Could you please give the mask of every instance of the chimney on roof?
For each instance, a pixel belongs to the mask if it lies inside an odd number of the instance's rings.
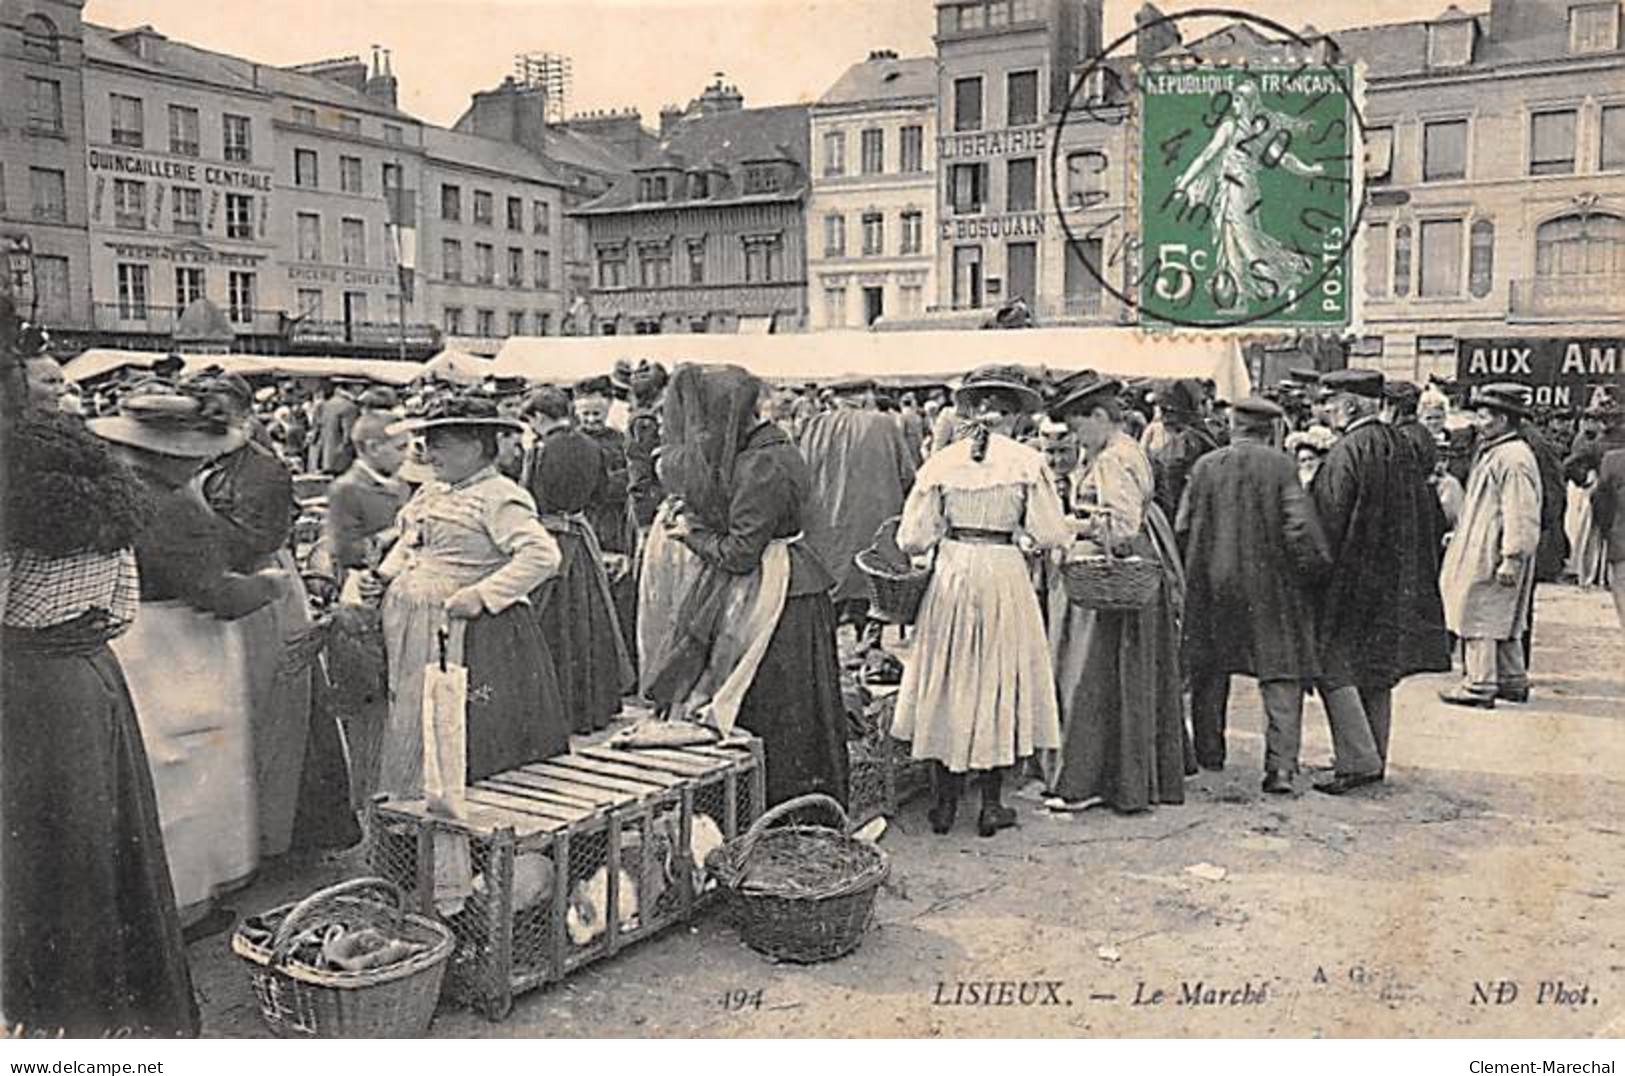
[[[542,87],[521,84],[509,76],[496,89],[474,93],[469,108],[455,124],[456,131],[518,145],[540,155],[545,155],[548,142],[546,96]]]
[[[591,138],[612,147],[628,160],[636,162],[642,160],[647,146],[653,141],[653,137],[643,126],[641,114],[638,109],[629,107],[617,110],[597,110],[578,114],[558,125],[566,129]]]
[[[667,104],[661,108],[659,116],[659,136],[663,139],[669,136],[674,129],[681,123],[685,116],[684,108],[675,104]]]
[[[1175,23],[1162,23],[1152,26],[1164,17],[1163,13],[1151,3],[1145,3],[1135,15],[1135,25],[1139,32],[1136,39],[1136,57],[1142,60],[1151,59],[1165,51],[1182,43],[1182,37]]]
[[[701,95],[690,107],[690,113],[697,111],[698,115],[707,116],[743,110],[745,100],[736,85],[727,82],[723,72],[716,72],[715,81],[704,90]]]
[[[365,93],[369,76],[368,64],[358,56],[346,56],[332,59],[318,61],[292,66],[290,70],[324,79],[341,84],[359,93]]]
[[[391,55],[390,51],[375,44],[372,48],[372,59],[371,72],[364,85],[363,92],[370,98],[391,108],[396,107],[398,98],[398,83],[392,72]]]

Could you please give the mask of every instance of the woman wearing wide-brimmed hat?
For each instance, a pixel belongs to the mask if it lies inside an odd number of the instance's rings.
[[[499,434],[523,429],[517,420],[502,418],[488,400],[455,396],[438,399],[427,412],[389,428],[422,435],[435,479],[425,483],[400,514],[401,537],[377,571],[389,584],[383,600],[383,622],[390,681],[391,707],[381,749],[379,792],[414,797],[423,793],[422,695],[424,666],[438,659],[438,632],[450,630],[451,659],[468,667],[467,776],[468,782],[568,751],[569,720],[561,701],[551,655],[527,597],[558,571],[562,562],[558,544],[539,521],[531,494],[496,470]]]
[[[8,296],[0,291],[0,458],[8,469],[0,546],[0,609],[4,623],[0,652],[0,819],[0,989],[6,1023],[36,1033],[96,1037],[119,1031],[145,1036],[196,1035],[198,1020],[148,761],[123,669],[108,643],[127,630],[136,615],[139,585],[133,543],[150,516],[151,502],[138,480],[76,418],[28,406],[24,363],[44,350],[45,339],[19,323]]]
[[[1051,588],[1050,630],[1065,742],[1050,779],[1054,809],[1075,809],[1100,801],[1121,812],[1139,812],[1158,804],[1183,803],[1186,756],[1177,614],[1184,585],[1170,527],[1155,503],[1153,468],[1144,450],[1121,429],[1120,382],[1096,376],[1074,383],[1050,408],[1051,417],[1067,423],[1084,448],[1088,461],[1075,483],[1076,535],[1067,556],[1097,555],[1108,540],[1119,551],[1159,561],[1164,580],[1153,606],[1129,612],[1087,610],[1069,602],[1063,588]]]
[[[1056,696],[1039,604],[1031,580],[1024,548],[1061,548],[1072,536],[1043,456],[1009,437],[1016,420],[1040,409],[1041,397],[1017,368],[985,367],[966,376],[956,394],[954,407],[964,425],[960,437],[925,460],[904,507],[897,535],[898,546],[911,556],[934,551],[936,565],[917,618],[916,640],[899,689],[892,735],[912,743],[912,757],[933,762],[936,802],[929,815],[934,831],[943,835],[952,829],[965,774],[977,773],[983,796],[977,831],[987,837],[1015,823],[1015,812],[1001,802],[1003,774],[1017,762],[1061,744]]]
[[[90,420],[89,428],[129,464],[156,499],[155,516],[135,542],[140,576],[140,613],[130,631],[112,643],[124,666],[138,713],[154,778],[166,846],[183,923],[229,923],[227,910],[215,910],[216,898],[249,882],[259,865],[257,788],[252,747],[252,705],[243,619],[276,600],[291,583],[284,571],[236,572],[230,566],[222,520],[205,501],[199,472],[211,461],[243,446],[249,435],[211,397],[185,393],[160,381],[134,386],[121,400],[119,414]]]

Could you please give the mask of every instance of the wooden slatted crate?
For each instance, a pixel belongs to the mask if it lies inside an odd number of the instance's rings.
[[[748,740],[721,745],[652,750],[621,750],[594,746],[491,777],[468,787],[465,824],[430,816],[423,800],[377,802],[372,807],[370,855],[374,871],[401,886],[422,914],[436,916],[433,899],[435,831],[464,833],[469,839],[476,889],[461,911],[444,919],[459,941],[446,978],[449,994],[500,1021],[511,1009],[514,995],[540,987],[687,918],[711,896],[698,855],[712,842],[741,834],[765,809],[765,779],[760,741]],[[583,915],[583,906],[599,909],[602,917]]]

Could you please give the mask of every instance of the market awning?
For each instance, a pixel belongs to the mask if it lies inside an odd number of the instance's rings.
[[[737,332],[741,335],[766,335],[771,333],[773,318],[769,316],[743,316],[739,318]]]

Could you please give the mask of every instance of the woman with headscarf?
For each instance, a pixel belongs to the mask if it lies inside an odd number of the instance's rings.
[[[448,660],[468,667],[466,734],[468,783],[568,751],[569,717],[564,711],[550,653],[527,597],[561,568],[559,546],[539,521],[529,492],[496,470],[499,433],[520,429],[519,421],[498,417],[494,404],[475,398],[442,397],[424,414],[389,429],[424,434],[426,459],[435,474],[400,512],[401,536],[376,572],[387,584],[382,611],[390,681],[391,708],[380,751],[379,792],[409,798],[423,795],[423,676],[426,665],[439,659],[439,632],[449,631]]]
[[[911,743],[912,758],[932,761],[935,804],[928,813],[934,833],[947,834],[953,827],[966,772],[977,773],[982,793],[977,832],[987,838],[1016,823],[1015,811],[1001,803],[1004,772],[1022,760],[1060,746],[1060,726],[1043,622],[1024,550],[1061,548],[1072,536],[1042,454],[1019,444],[1010,435],[1017,419],[1039,409],[1042,399],[1017,368],[987,367],[968,374],[955,397],[955,409],[964,425],[958,438],[926,459],[905,504],[897,534],[897,546],[910,556],[934,552],[936,565],[917,617],[913,653],[906,659],[891,735]]]
[[[1183,804],[1188,749],[1183,710],[1178,617],[1183,591],[1183,578],[1170,525],[1155,503],[1153,469],[1143,449],[1120,429],[1122,410],[1118,381],[1098,378],[1078,385],[1051,407],[1051,416],[1068,424],[1089,458],[1075,485],[1075,537],[1067,557],[1098,555],[1109,541],[1116,552],[1156,560],[1162,567],[1162,584],[1153,605],[1136,611],[1095,611],[1072,604],[1062,587],[1050,592],[1051,643],[1065,739],[1051,782],[1051,809],[1072,810],[1100,801],[1122,813],[1144,812],[1156,804]]]
[[[129,629],[136,615],[139,584],[133,544],[150,517],[151,500],[135,476],[76,419],[29,408],[21,360],[43,351],[46,340],[17,321],[8,296],[0,293],[0,458],[7,468],[0,563],[0,697],[4,703],[0,744],[0,989],[6,1025],[37,1033],[90,1037],[119,1033],[156,1037],[195,1036],[199,1024],[149,765],[123,668],[108,643]]]
[[[210,463],[202,475],[202,495],[220,521],[222,541],[228,568],[243,575],[274,568],[285,572],[289,583],[279,598],[238,621],[247,657],[261,856],[269,859],[287,854],[291,846],[302,769],[304,765],[311,718],[311,682],[308,669],[293,669],[285,659],[289,644],[310,630],[308,598],[288,543],[297,511],[291,473],[270,448],[251,437],[235,450]],[[227,419],[251,431],[252,391],[246,380],[215,367],[187,380],[189,392],[213,398]]]
[[[229,910],[215,908],[216,897],[249,883],[259,863],[257,784],[254,764],[251,692],[243,620],[277,600],[293,582],[280,570],[270,568],[248,573],[232,569],[225,525],[205,500],[200,474],[210,461],[241,448],[248,435],[212,397],[183,393],[159,381],[136,386],[120,400],[120,414],[91,420],[88,427],[133,469],[155,499],[155,516],[135,542],[140,578],[140,613],[130,631],[115,641],[135,701],[152,770],[175,891],[185,925],[208,923],[202,930],[230,925]]]
[[[661,464],[665,482],[681,500],[680,512],[668,523],[666,537],[682,543],[700,562],[677,604],[671,635],[655,654],[649,678],[649,695],[672,716],[706,722],[725,732],[742,727],[762,740],[766,761],[767,798],[770,805],[813,791],[847,802],[846,720],[840,686],[830,574],[800,539],[809,513],[810,474],[787,434],[768,419],[771,397],[762,381],[739,368],[684,366],[677,370],[666,396],[667,440]]]

